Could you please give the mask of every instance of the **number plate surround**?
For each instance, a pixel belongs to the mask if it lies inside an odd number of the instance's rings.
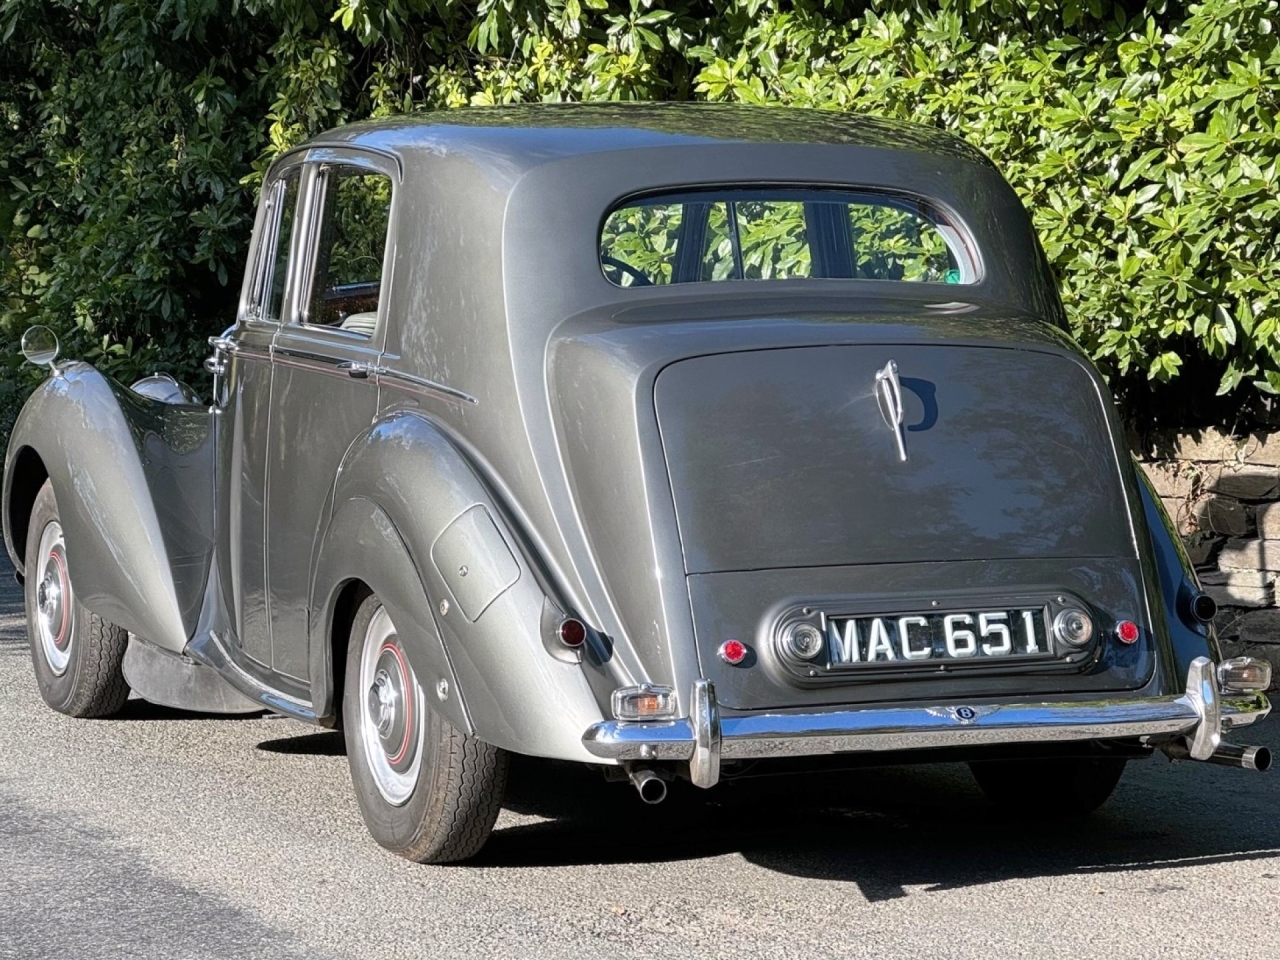
[[[892,678],[917,678],[1071,672],[1086,670],[1098,658],[1101,645],[1098,629],[1089,644],[1077,649],[1057,641],[1052,634],[1053,618],[1064,608],[1077,607],[1088,611],[1097,625],[1103,622],[1097,610],[1077,596],[1046,592],[1009,595],[953,595],[937,600],[882,596],[851,603],[848,598],[817,600],[801,605],[789,602],[762,626],[761,645],[769,649],[770,668],[802,686],[857,683]],[[979,635],[978,614],[985,613],[1027,610],[1038,616],[1045,643],[1052,653],[957,658],[932,656],[926,659],[909,660],[899,656],[893,660],[852,663],[833,661],[828,625],[852,619],[864,624],[878,617],[885,620],[897,649],[896,625],[899,618],[919,616],[941,624],[946,616],[967,615],[973,618],[972,631]],[[818,627],[826,640],[821,654],[811,661],[801,661],[786,655],[782,638],[789,625],[803,621]]]

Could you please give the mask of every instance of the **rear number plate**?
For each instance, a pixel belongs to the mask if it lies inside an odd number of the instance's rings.
[[[932,662],[952,662],[1052,658],[1055,654],[1046,624],[1044,607],[981,611],[863,616],[830,616],[826,618],[827,642],[830,668],[836,669]]]

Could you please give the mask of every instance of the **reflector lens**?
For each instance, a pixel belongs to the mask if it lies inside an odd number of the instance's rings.
[[[1116,627],[1116,634],[1119,640],[1126,644],[1131,644],[1137,641],[1140,632],[1137,624],[1129,620],[1121,620]]]
[[[567,618],[559,625],[559,638],[564,645],[571,648],[575,648],[581,645],[586,639],[586,628],[583,622],[574,618]]]
[[[1223,661],[1218,667],[1219,684],[1224,691],[1247,693],[1264,692],[1270,687],[1272,676],[1272,666],[1270,662],[1256,658],[1238,657]]]
[[[747,655],[747,647],[740,641],[735,639],[731,639],[724,642],[721,647],[719,653],[722,660],[731,665],[737,665],[743,662]]]
[[[669,687],[650,684],[643,684],[638,686],[618,688],[612,693],[611,700],[612,711],[617,720],[647,720],[668,719],[674,717],[676,706],[674,691]]]

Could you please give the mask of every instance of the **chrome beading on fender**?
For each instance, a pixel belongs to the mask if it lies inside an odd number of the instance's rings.
[[[710,681],[700,680],[693,687],[690,718],[658,722],[605,721],[589,727],[582,739],[588,751],[601,759],[690,761],[690,781],[706,788],[718,781],[721,760],[807,756],[847,752],[870,752],[1000,744],[1138,738],[1186,738],[1188,753],[1196,759],[1208,759],[1220,748],[1223,730],[1248,725],[1267,716],[1271,705],[1262,693],[1222,698],[1218,691],[1215,665],[1199,657],[1188,671],[1187,692],[1180,696],[1048,703],[964,704],[804,712],[772,712],[722,717]]]

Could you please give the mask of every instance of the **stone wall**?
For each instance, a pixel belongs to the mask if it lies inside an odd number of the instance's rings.
[[[1276,600],[1276,582],[1280,572],[1280,433],[1236,438],[1211,431],[1194,437],[1180,437],[1154,447],[1142,463],[1186,542],[1204,588],[1220,603],[1217,625],[1226,655],[1250,654],[1271,660],[1280,683],[1280,612]]]

